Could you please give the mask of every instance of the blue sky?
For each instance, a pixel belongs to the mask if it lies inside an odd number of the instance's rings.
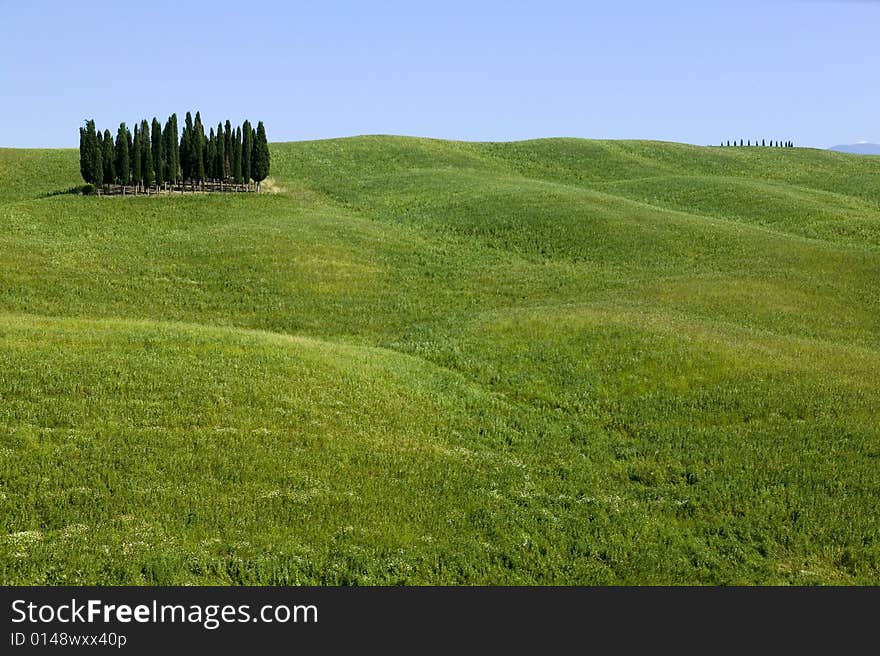
[[[507,140],[557,136],[597,138],[645,138],[708,144],[735,138],[793,139],[800,145],[822,147],[865,140],[880,142],[880,2],[798,0],[562,2],[507,1],[265,2],[29,2],[0,0],[0,146],[75,147],[81,120],[93,116],[100,127],[113,129],[121,122],[200,109],[208,126],[222,119],[265,121],[271,142],[381,133],[472,140]]]

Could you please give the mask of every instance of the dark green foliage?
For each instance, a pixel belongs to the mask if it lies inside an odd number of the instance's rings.
[[[102,142],[102,155],[103,177],[104,184],[113,184],[116,180],[116,174],[114,144],[110,131],[105,129]]]
[[[169,165],[171,169],[172,175],[171,179],[175,181],[180,181],[181,175],[180,144],[178,140],[179,128],[176,113],[172,113],[170,118],[171,128],[171,133],[169,141],[173,155]]]
[[[242,155],[241,132],[241,128],[237,128],[234,132],[232,145],[233,149],[233,170],[232,172],[235,183],[239,184],[243,182],[242,175]]]
[[[202,170],[206,172],[209,168],[208,149],[208,138],[206,133],[202,129],[201,141],[202,147],[201,152]],[[207,173],[205,173],[202,180],[207,180],[208,178]]]
[[[139,125],[135,124],[133,139],[133,149],[130,157],[132,180],[138,186],[142,181],[142,139],[140,138]]]
[[[265,129],[262,121],[259,120],[254,141],[251,165],[251,176],[258,185],[258,190],[260,187],[260,183],[265,179],[269,172],[270,168],[270,157]]]
[[[103,177],[104,166],[103,159],[104,148],[103,147],[103,134],[100,130],[96,130],[97,150],[98,150],[100,166],[101,171],[102,183],[106,182]]]
[[[227,178],[232,177],[233,144],[232,146],[233,133],[231,123],[227,118],[225,125],[225,129],[223,133],[224,149],[224,177]]]
[[[180,154],[177,129],[176,113],[172,115],[166,122],[163,132],[163,152],[165,160],[165,176],[168,181],[173,182],[177,182],[180,178]]]
[[[91,171],[90,158],[91,152],[89,146],[89,129],[90,121],[86,119],[84,127],[80,128],[80,171],[83,178],[86,182],[91,182]]]
[[[140,122],[140,133],[142,142],[141,147],[141,170],[143,178],[145,184],[148,184],[146,179],[148,164],[150,161],[150,168],[152,168],[152,159],[150,137],[150,125],[145,119]]]
[[[90,182],[90,176],[91,176],[88,158],[89,154],[86,136],[86,128],[82,126],[79,130],[79,156],[80,172],[82,177],[86,182]]]
[[[185,118],[185,126],[180,140],[179,153],[183,179],[190,181],[193,179],[193,170],[195,161],[194,157],[193,130],[193,120],[190,112],[187,112]]]
[[[227,176],[226,173],[226,141],[223,129],[222,123],[218,123],[216,135],[217,140],[215,154],[216,160],[215,164],[216,178],[225,180]]]
[[[101,186],[103,179],[102,156],[102,149],[96,134],[95,122],[92,119],[86,122],[85,127],[80,129],[80,171],[83,178],[86,182],[95,184]]]
[[[151,145],[150,140],[150,134],[149,125],[144,121],[142,125],[143,127],[141,134],[143,154],[142,171],[144,184],[148,189],[153,185],[155,178]]]
[[[120,184],[125,185],[129,184],[130,180],[130,155],[128,145],[127,128],[124,122],[120,124],[117,134],[115,145],[115,162],[116,174]]]
[[[91,182],[99,187],[103,183],[102,149],[97,139],[95,123],[92,119],[88,125],[87,138],[87,142],[89,150],[89,162]]]
[[[249,183],[251,179],[251,162],[253,146],[252,133],[252,128],[250,122],[245,120],[242,126],[242,177],[245,183]]]
[[[97,192],[97,187],[92,183],[86,183],[80,187],[80,192],[84,195],[95,195]]]
[[[164,126],[162,132],[162,139],[165,176],[167,180],[171,182],[175,180],[174,165],[174,142],[176,142],[176,137],[172,137],[171,120],[169,117]]]
[[[151,153],[153,170],[156,183],[160,186],[164,181],[164,168],[163,145],[161,126],[156,117],[153,117],[151,124]]]
[[[259,132],[246,120],[241,127],[234,127],[229,120],[218,122],[216,130],[210,129],[210,137],[206,135],[200,113],[187,112],[184,129],[178,138],[176,113],[169,116],[163,128],[158,119],[136,121],[133,134],[122,122],[114,142],[110,130],[96,131],[94,121],[88,121],[79,131],[79,155],[80,173],[85,181],[97,184],[112,183],[162,186],[166,182],[183,179],[189,182],[203,182],[207,180],[248,182],[253,178],[259,184],[269,172],[269,151],[264,128],[261,122]]]
[[[193,175],[196,181],[203,182],[205,179],[205,164],[206,144],[207,140],[199,112],[197,110],[194,124],[194,128],[191,143],[192,148],[191,153],[192,159],[194,166]]]
[[[210,128],[209,132],[207,150],[207,160],[208,166],[206,170],[206,176],[210,179],[214,179],[217,177],[216,173],[218,164],[217,159],[217,142],[213,128]]]

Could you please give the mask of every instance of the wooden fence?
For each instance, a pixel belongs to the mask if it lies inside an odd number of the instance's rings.
[[[257,191],[256,183],[238,183],[207,181],[205,182],[190,182],[164,183],[160,185],[154,184],[148,187],[140,185],[120,185],[116,184],[104,185],[97,188],[97,194],[102,195],[158,195],[178,193],[253,193]]]

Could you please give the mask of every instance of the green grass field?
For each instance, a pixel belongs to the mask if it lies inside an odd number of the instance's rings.
[[[0,584],[879,584],[880,563],[880,159],[804,149],[702,148],[664,143],[557,140],[496,144],[456,143],[393,136],[272,145],[273,194],[98,198],[51,194],[81,182],[74,150],[0,150]]]

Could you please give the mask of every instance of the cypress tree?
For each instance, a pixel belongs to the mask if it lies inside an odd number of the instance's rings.
[[[96,133],[95,124],[93,120],[87,120],[84,128],[80,128],[80,172],[85,182],[97,185],[102,183],[103,176],[101,147],[98,141]]]
[[[217,176],[221,181],[225,181],[227,177],[226,154],[226,140],[223,129],[222,123],[218,123],[216,137],[217,142],[215,154],[216,160],[215,167],[217,172]]]
[[[193,151],[192,143],[193,127],[193,120],[190,112],[187,112],[185,119],[185,126],[181,137],[179,149],[180,161],[184,180],[192,181],[193,177],[193,161],[192,157]]]
[[[146,189],[148,190],[152,187],[154,180],[154,176],[153,163],[150,145],[147,132],[147,137],[142,138],[143,144],[143,149],[146,156],[144,160],[143,169],[143,178]]]
[[[189,130],[185,124],[179,142],[178,150],[180,158],[182,180],[187,181],[191,180],[191,169],[189,161],[190,155],[190,144],[189,146],[191,127]]]
[[[171,134],[171,120],[169,117],[166,122],[162,132],[162,138],[165,176],[167,181],[174,181],[173,146],[171,143],[172,139]]]
[[[103,158],[103,134],[100,130],[96,130],[96,136],[98,144],[98,150]],[[102,167],[102,175],[103,173],[103,165]]]
[[[173,155],[171,164],[172,166],[172,180],[177,181],[181,180],[181,169],[180,146],[178,138],[179,132],[177,115],[173,112],[170,118],[171,128],[171,138],[170,142]]]
[[[115,160],[114,145],[112,136],[109,130],[105,130],[103,137],[102,162],[103,170],[103,180],[104,184],[110,184],[114,183],[116,178],[115,167]]]
[[[252,139],[252,131],[250,122],[245,120],[242,126],[242,176],[245,183],[249,185],[251,178]]]
[[[103,182],[102,153],[97,139],[95,123],[92,119],[88,124],[86,137],[89,154],[88,155],[88,163],[92,185],[101,186]]]
[[[191,143],[192,150],[191,154],[194,165],[194,176],[200,183],[204,181],[205,177],[205,161],[206,139],[199,111],[197,111],[194,123],[194,128]]]
[[[178,150],[180,158],[182,180],[187,181],[191,181],[190,150],[190,135],[192,128],[185,125],[182,132],[179,142]]]
[[[144,181],[146,184],[146,174],[148,161],[152,160],[150,138],[150,125],[144,118],[140,125],[140,134],[142,143],[141,157],[142,155],[141,168],[142,174],[144,177]]]
[[[208,155],[208,139],[206,135],[202,129],[202,135],[201,142],[202,144],[201,157],[203,164],[203,169],[206,173],[204,179],[206,180],[208,179],[207,172],[210,166]]]
[[[232,131],[231,122],[227,119],[225,123],[224,140],[224,163],[225,177],[228,178],[232,176],[232,168],[233,152],[232,139],[233,135]]]
[[[83,180],[87,183],[91,183],[90,176],[91,176],[91,172],[88,159],[89,153],[86,136],[86,127],[79,127],[79,133],[80,137],[79,142],[80,170]]]
[[[151,124],[151,154],[154,174],[157,185],[162,185],[164,181],[164,173],[163,144],[161,127],[156,117],[153,117]]]
[[[209,180],[217,179],[217,146],[216,139],[213,127],[209,131],[208,144],[207,148],[208,150],[207,159],[208,167],[206,170],[206,174]]]
[[[242,180],[242,154],[241,131],[240,127],[236,129],[233,135],[233,176],[235,184],[241,184]]]
[[[124,122],[121,123],[116,137],[115,148],[116,171],[118,179],[123,186],[128,184],[130,177],[130,167],[127,134],[127,129]]]
[[[262,121],[259,120],[253,147],[251,167],[251,174],[257,185],[258,191],[261,191],[261,182],[265,179],[269,172],[270,168],[270,156],[265,129]]]
[[[140,137],[139,128],[137,122],[134,128],[134,132],[132,150],[130,154],[131,170],[132,180],[137,190],[142,183],[142,141]]]
[[[181,173],[180,169],[179,148],[178,137],[176,125],[176,115],[172,115],[167,121],[163,133],[163,152],[165,159],[165,179],[173,183],[180,180]]]
[[[104,175],[104,169],[105,167],[103,159],[104,155],[104,140],[102,131],[96,129],[96,135],[98,147],[98,151],[100,154],[101,169],[102,185],[106,182]]]
[[[152,155],[150,137],[150,126],[146,120],[142,120],[140,133],[141,145],[142,161],[141,165],[142,177],[145,189],[146,191],[152,186],[154,179],[154,174],[152,162]]]

